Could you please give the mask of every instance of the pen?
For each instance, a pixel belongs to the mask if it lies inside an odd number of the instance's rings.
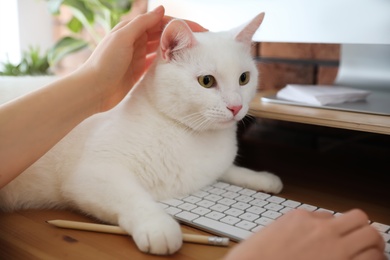
[[[57,227],[63,228],[80,230],[107,233],[125,235],[129,235],[128,233],[118,226],[100,224],[81,222],[65,220],[48,220],[46,222]],[[209,236],[190,234],[183,234],[183,242],[195,243],[208,245],[223,246],[228,246],[229,242],[229,238],[223,237]]]

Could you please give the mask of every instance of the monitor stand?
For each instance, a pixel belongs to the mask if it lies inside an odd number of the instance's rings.
[[[373,89],[386,91],[390,91],[390,44],[387,45],[383,44],[341,44],[341,52],[340,63],[337,77],[335,81],[335,85],[340,85],[365,89],[370,91]]]
[[[262,101],[269,102],[321,108],[366,113],[385,115],[390,115],[390,44],[341,44],[341,52],[340,63],[337,77],[335,81],[334,85],[338,85],[368,90],[370,94],[365,101],[326,105],[322,106],[317,106],[309,105],[297,102],[278,99],[275,95],[272,96],[262,97]]]

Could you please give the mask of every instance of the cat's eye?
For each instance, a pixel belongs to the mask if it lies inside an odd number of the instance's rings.
[[[216,83],[216,81],[214,77],[215,76],[209,75],[198,76],[198,81],[201,86],[205,88],[209,88],[213,87]]]
[[[239,83],[242,87],[242,85],[246,85],[249,81],[250,77],[250,73],[248,71],[243,73],[240,76],[239,81]]]

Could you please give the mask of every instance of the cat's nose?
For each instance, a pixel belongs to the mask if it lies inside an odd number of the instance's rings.
[[[242,105],[237,105],[239,106],[227,106],[227,107],[231,112],[232,110],[232,112],[234,116],[239,113],[239,112],[242,108]]]

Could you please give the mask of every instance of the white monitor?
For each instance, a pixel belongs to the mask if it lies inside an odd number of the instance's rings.
[[[253,37],[254,41],[280,42],[335,43],[382,44],[390,44],[390,1],[386,0],[149,0],[149,10],[160,4],[164,5],[167,14],[172,16],[196,21],[212,31],[227,30],[246,22],[260,12],[265,12],[266,16],[259,31]]]
[[[335,84],[368,89],[372,91],[381,91],[388,92],[388,109],[390,115],[390,0],[149,0],[148,8],[152,9],[158,5],[164,5],[167,15],[195,21],[212,31],[226,30],[246,22],[260,12],[264,11],[266,15],[262,25],[253,37],[253,41],[304,43],[330,43],[341,44],[341,53],[339,69]]]

